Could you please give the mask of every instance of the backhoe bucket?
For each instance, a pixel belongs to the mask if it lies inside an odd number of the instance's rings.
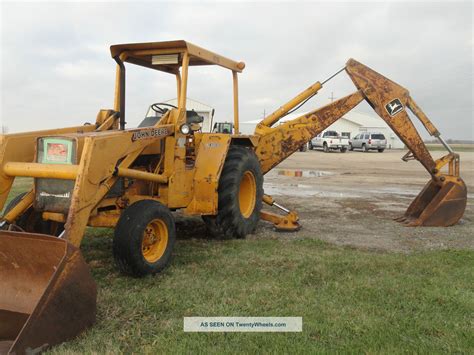
[[[458,178],[451,178],[440,185],[432,179],[413,201],[408,208],[404,215],[396,220],[410,226],[437,226],[444,227],[456,224],[464,214],[467,201],[467,191],[466,186],[462,179]]]
[[[94,323],[96,314],[96,285],[79,250],[63,239],[36,234],[1,231],[0,236],[0,354],[14,354],[35,353],[74,337]]]

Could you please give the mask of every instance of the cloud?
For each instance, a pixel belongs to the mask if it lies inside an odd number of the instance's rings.
[[[93,120],[99,108],[112,107],[115,75],[115,65],[108,51],[110,44],[178,39],[185,39],[234,59],[246,61],[247,67],[239,78],[241,120],[254,120],[275,109],[314,82],[325,78],[344,65],[347,58],[354,57],[407,88],[446,138],[474,139],[472,107],[472,2],[437,3],[433,2],[374,2],[366,3],[318,2],[166,3],[137,2],[73,3],[19,3],[1,2],[1,118],[12,131],[71,125]],[[176,91],[172,77],[129,66],[127,70],[127,121],[137,123],[142,119],[149,104],[174,97]],[[190,73],[189,96],[215,107],[217,119],[226,120],[232,119],[231,76],[225,71],[203,66]],[[301,110],[308,110],[328,103],[332,91],[336,97],[341,97],[355,90],[350,80],[342,74],[326,85],[324,89]],[[362,103],[358,110],[369,111],[368,105]]]

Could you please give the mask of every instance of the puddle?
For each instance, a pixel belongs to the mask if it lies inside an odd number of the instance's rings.
[[[334,173],[326,171],[311,170],[293,169],[274,169],[272,176],[273,175],[292,177],[318,177],[329,176],[334,175]]]
[[[264,185],[264,190],[266,194],[278,196],[286,196],[305,197],[316,196],[321,197],[344,198],[357,198],[362,196],[352,191],[329,191],[318,188],[314,186],[301,184],[295,184],[287,185],[283,186],[265,182]]]

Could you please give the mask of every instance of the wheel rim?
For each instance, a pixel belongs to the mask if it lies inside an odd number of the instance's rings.
[[[142,244],[142,252],[143,256],[148,263],[153,263],[160,259],[163,255],[166,249],[168,242],[168,230],[166,224],[160,219],[155,219],[150,222],[146,227],[143,233]]]
[[[243,175],[240,183],[239,194],[239,205],[241,214],[246,218],[250,217],[254,210],[256,201],[256,182],[255,177],[252,172],[246,171]]]

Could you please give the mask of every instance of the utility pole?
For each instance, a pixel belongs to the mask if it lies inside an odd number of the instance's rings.
[[[332,103],[336,97],[334,97],[334,93],[332,92],[331,91],[331,96],[329,98]]]

